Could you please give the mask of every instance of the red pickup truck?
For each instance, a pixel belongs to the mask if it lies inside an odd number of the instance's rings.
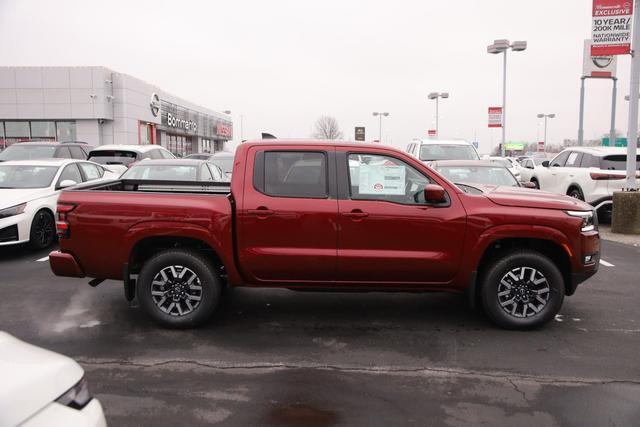
[[[550,321],[561,307],[565,295],[572,295],[578,285],[598,270],[600,245],[594,208],[573,198],[528,189],[454,184],[408,154],[392,148],[368,144],[271,140],[242,143],[236,152],[231,183],[117,180],[64,191],[59,199],[57,225],[61,250],[50,253],[50,266],[57,276],[90,277],[93,286],[106,279],[123,280],[126,299],[137,298],[144,311],[160,324],[170,327],[193,327],[203,323],[213,314],[225,287],[276,287],[309,291],[385,291],[466,293],[472,305],[479,305],[493,322],[505,328],[528,329]]]

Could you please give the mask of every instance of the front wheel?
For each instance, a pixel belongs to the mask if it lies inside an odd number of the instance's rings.
[[[520,330],[535,328],[543,325],[552,319],[558,312],[562,305],[565,291],[564,280],[557,266],[549,258],[537,252],[524,250],[504,255],[493,262],[483,276],[481,295],[484,310],[489,318],[496,324],[504,328]]]
[[[55,239],[56,231],[54,218],[51,213],[43,209],[36,213],[31,224],[29,244],[35,249],[43,249],[52,245]]]
[[[195,252],[181,249],[172,249],[161,252],[149,259],[142,267],[137,283],[137,295],[141,307],[153,320],[163,326],[171,328],[189,328],[199,326],[208,320],[214,312],[220,298],[222,283],[218,275],[204,257]]]
[[[537,179],[531,179],[531,182],[535,185],[535,189],[540,189],[540,187],[539,183]]]

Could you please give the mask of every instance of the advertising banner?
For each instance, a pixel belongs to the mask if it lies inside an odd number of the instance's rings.
[[[434,129],[429,129],[428,132],[428,136],[432,137],[437,136],[437,131]]]
[[[489,107],[488,110],[488,127],[492,128],[497,127],[502,127],[502,107]]]
[[[592,35],[591,56],[605,56],[625,54],[629,54],[631,46],[632,32],[633,0],[593,0],[592,13]]]
[[[358,126],[356,127],[355,128],[355,133],[354,131],[355,137],[355,141],[365,141],[365,127],[362,127]]]

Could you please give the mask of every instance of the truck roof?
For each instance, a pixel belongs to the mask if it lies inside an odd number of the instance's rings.
[[[249,140],[244,142],[239,146],[250,145],[293,145],[297,146],[304,145],[333,146],[361,148],[383,148],[403,152],[395,147],[378,143],[367,143],[350,141],[336,140],[301,139],[267,139],[265,140]]]

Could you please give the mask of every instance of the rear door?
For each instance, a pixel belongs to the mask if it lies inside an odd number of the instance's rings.
[[[338,150],[336,154],[338,175],[339,203],[339,223],[337,280],[345,285],[390,284],[396,285],[433,284],[444,284],[452,280],[458,271],[465,235],[466,214],[456,194],[450,191],[448,195],[448,201],[437,206],[427,204],[424,199],[424,186],[429,183],[444,184],[428,174],[422,166],[413,165],[408,160],[388,154],[355,150],[347,151]],[[356,158],[364,159],[357,165],[353,165]]]
[[[271,146],[267,149],[258,146],[248,150],[244,181],[243,198],[237,210],[238,223],[238,252],[240,268],[250,283],[267,283],[280,284],[287,283],[332,282],[335,278],[337,243],[337,206],[334,149],[330,147],[275,148]]]

